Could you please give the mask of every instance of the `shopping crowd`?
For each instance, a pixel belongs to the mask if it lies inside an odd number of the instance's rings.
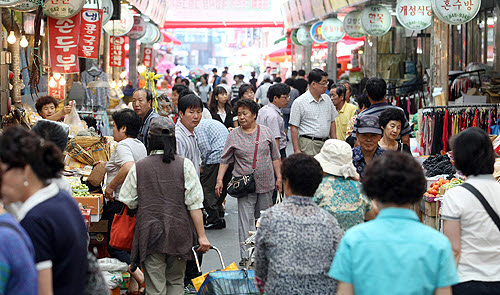
[[[181,79],[173,84],[171,97],[160,96],[158,112],[153,109],[153,93],[140,87],[133,94],[132,108],[113,113],[113,137],[117,145],[105,167],[107,174],[104,215],[111,228],[115,214],[135,216],[135,230],[130,252],[107,246],[110,256],[127,263],[132,277],[128,294],[181,294],[192,291],[191,279],[200,275],[191,248],[196,245],[199,261],[214,241],[208,241],[205,231],[226,228],[224,201],[227,195],[237,198],[241,266],[247,266],[249,257],[244,242],[251,231],[256,231],[255,285],[262,294],[500,294],[500,224],[496,224],[473,193],[464,187],[453,188],[445,194],[442,211],[444,234],[422,224],[411,207],[421,201],[427,186],[423,169],[411,155],[409,144],[411,128],[403,110],[385,102],[387,86],[382,78],[363,79],[356,90],[346,80],[335,84],[321,69],[294,72],[283,84],[273,73],[263,75],[260,87],[254,77],[247,85],[241,76],[235,74],[233,87],[227,87],[227,71],[219,78],[215,68],[213,79],[203,75],[194,89]],[[30,131],[19,126],[7,128],[0,137],[1,192],[3,205],[0,210],[0,294],[85,294],[88,236],[80,211],[61,175],[67,136],[62,126],[50,121],[59,119],[67,111],[55,112],[56,102],[45,96],[38,100],[36,108],[43,119]],[[467,177],[466,183],[478,190],[495,212],[500,212],[500,184],[492,177],[495,155],[489,136],[479,128],[469,128],[451,139],[455,166]],[[290,140],[295,154],[287,156],[286,148]],[[276,204],[277,194],[284,194],[283,202]]]

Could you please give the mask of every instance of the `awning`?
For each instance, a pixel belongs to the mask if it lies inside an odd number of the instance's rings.
[[[163,28],[166,29],[194,28],[252,28],[275,27],[284,27],[283,21],[270,22],[268,21],[255,22],[235,21],[226,22],[222,21],[207,22],[199,21],[165,21]]]
[[[182,42],[169,34],[163,30],[161,30],[162,33],[164,38],[163,41],[165,43],[173,43],[175,45],[182,45]]]
[[[284,36],[283,36],[278,39],[274,41],[274,44],[277,44],[283,41],[286,41],[287,37],[285,34]]]
[[[282,63],[280,62],[285,62],[286,60],[291,61],[292,57],[291,49],[290,47],[286,47],[272,52],[269,54],[265,56],[265,59],[270,61],[273,62]]]

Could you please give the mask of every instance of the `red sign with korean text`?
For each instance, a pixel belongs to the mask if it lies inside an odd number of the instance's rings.
[[[153,48],[147,47],[145,49],[144,47],[143,63],[146,68],[150,68],[152,65],[153,52]]]
[[[48,89],[48,95],[53,97],[57,99],[64,100],[65,98],[65,85],[59,85],[59,83],[57,83],[57,86],[53,88],[49,86]]]
[[[110,66],[115,67],[124,67],[125,65],[125,37],[111,37],[110,40]]]
[[[78,52],[78,46],[80,23],[81,14],[79,13],[71,18],[61,19],[55,19],[48,16],[49,40],[50,63],[53,73],[79,73]]]
[[[98,49],[97,51],[98,46],[99,38],[102,27],[102,23],[103,13],[101,9],[99,11],[95,9],[83,8],[81,14],[81,22],[78,51],[78,56],[84,58],[98,59]],[[101,19],[101,26],[99,26],[99,19]]]

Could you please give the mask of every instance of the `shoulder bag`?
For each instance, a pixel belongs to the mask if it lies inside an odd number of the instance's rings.
[[[110,237],[110,246],[118,250],[131,251],[134,234],[136,216],[131,217],[127,213],[128,206],[124,205],[121,214],[115,214],[111,228]]]
[[[227,191],[229,195],[236,198],[240,198],[245,196],[256,191],[256,185],[254,176],[254,172],[256,167],[256,160],[257,154],[260,135],[260,125],[257,125],[257,133],[254,152],[253,159],[252,168],[252,172],[249,174],[241,176],[232,176],[232,177],[228,185]]]
[[[476,196],[476,197],[481,203],[500,231],[500,218],[496,212],[493,209],[484,197],[475,187],[468,183],[463,183],[461,186],[468,190],[473,194]]]

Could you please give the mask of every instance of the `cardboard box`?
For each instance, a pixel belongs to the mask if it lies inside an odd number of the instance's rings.
[[[91,209],[91,214],[93,215],[97,215],[101,213],[102,213],[103,205],[103,195],[101,194],[92,194],[91,196],[87,197],[74,197],[77,202],[77,203],[81,203],[86,209]]]
[[[425,205],[424,210],[425,215],[429,216],[434,217],[438,216],[438,202],[429,202],[425,201]]]
[[[108,220],[101,220],[98,222],[91,222],[90,225],[89,232],[108,232]]]

